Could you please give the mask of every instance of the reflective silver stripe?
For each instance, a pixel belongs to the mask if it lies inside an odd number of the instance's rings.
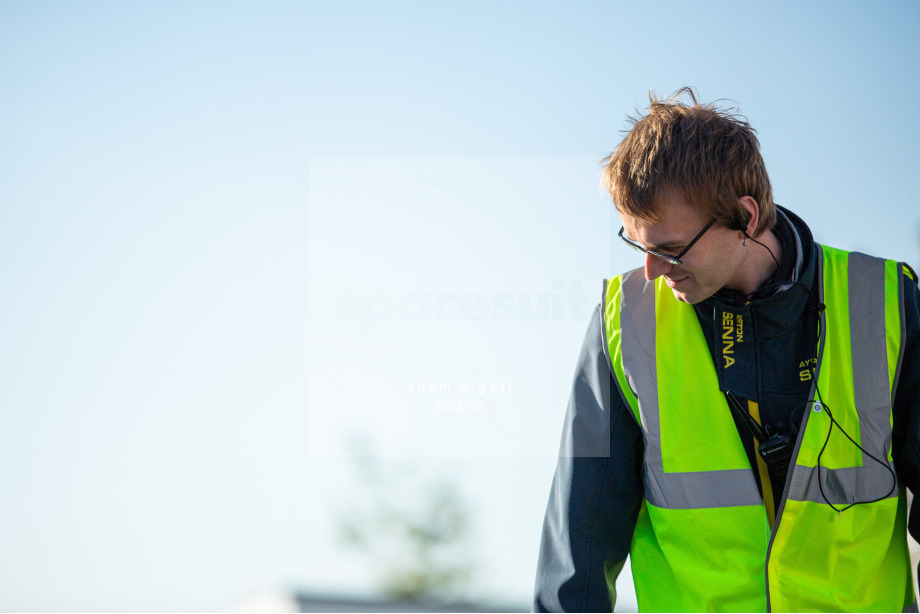
[[[823,478],[823,497],[818,481],[818,468],[796,464],[790,483],[787,498],[793,500],[846,505],[858,502],[867,502],[887,498],[898,498],[899,488],[892,489],[893,480],[892,473],[883,466],[869,459],[869,464],[859,467],[832,469],[821,467],[820,473]]]
[[[674,509],[698,509],[763,504],[750,469],[699,472],[667,473],[663,470],[657,378],[655,296],[654,283],[645,281],[643,268],[623,274],[620,316],[623,366],[627,381],[639,400],[639,410],[646,449],[644,479],[646,499],[655,507]]]
[[[639,408],[646,449],[646,462],[649,469],[663,472],[661,450],[656,360],[656,349],[654,286],[645,280],[643,269],[636,269],[623,275],[621,287],[622,297],[620,314],[622,362],[627,381],[639,400]]]
[[[751,470],[747,469],[709,471],[703,472],[667,473],[647,468],[644,478],[646,499],[656,507],[672,509],[699,509],[764,504],[758,489]]]
[[[859,417],[861,446],[878,458],[885,460],[890,445],[891,433],[890,417],[892,400],[889,385],[885,314],[885,261],[859,253],[850,253],[848,258],[849,316],[853,372],[854,398]],[[863,467],[879,466],[863,452],[862,457]]]

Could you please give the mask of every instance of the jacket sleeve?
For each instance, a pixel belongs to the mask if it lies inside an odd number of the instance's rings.
[[[909,533],[915,540],[920,541],[920,290],[911,275],[905,272],[904,277],[904,313],[906,333],[904,341],[904,350],[893,406],[894,421],[892,449],[899,479],[914,495],[908,522]]]
[[[545,515],[537,569],[533,611],[597,612],[611,611],[616,599],[615,580],[627,559],[642,495],[642,440],[641,431],[620,397],[603,347],[602,312],[600,306],[594,311],[580,354],[564,423],[558,460]]]

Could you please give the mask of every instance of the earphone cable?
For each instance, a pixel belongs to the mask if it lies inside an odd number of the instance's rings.
[[[872,503],[888,498],[897,487],[897,478],[895,473],[888,462],[884,462],[866,450],[852,438],[834,418],[832,412],[823,399],[820,392],[815,366],[812,366],[811,370],[817,397],[823,411],[826,412],[831,421],[826,438],[817,459],[818,484],[822,497],[829,506],[839,514],[856,505]],[[833,505],[829,500],[823,489],[823,481],[821,477],[821,458],[829,442],[834,427],[835,425],[851,443],[870,458],[883,467],[889,472],[892,478],[892,485],[885,495],[871,500],[853,502],[840,509]],[[819,315],[818,322],[818,337],[820,340],[821,326],[821,319]],[[823,310],[824,304],[818,303],[818,311]],[[814,297],[809,289],[809,294]]]

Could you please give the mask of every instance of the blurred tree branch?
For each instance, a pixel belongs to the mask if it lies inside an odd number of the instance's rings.
[[[458,488],[447,479],[440,477],[423,480],[417,474],[418,467],[403,464],[394,471],[386,471],[381,460],[373,456],[371,446],[365,441],[352,441],[358,487],[357,492],[338,519],[338,532],[343,544],[366,554],[372,562],[380,589],[389,597],[402,600],[442,599],[462,597],[461,592],[472,581],[473,567],[467,547],[470,524],[470,512]]]

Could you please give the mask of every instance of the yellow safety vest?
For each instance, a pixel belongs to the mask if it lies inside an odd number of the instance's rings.
[[[716,371],[693,306],[678,301],[662,280],[646,282],[641,269],[608,280],[605,289],[605,332],[610,359],[619,389],[642,428],[644,440],[644,496],[630,552],[635,585],[641,611],[782,611],[916,611],[907,545],[904,488],[895,480],[891,452],[892,402],[902,355],[903,286],[898,263],[821,246],[818,267],[820,299],[827,307],[821,314],[816,373],[823,406],[812,388],[773,530],[753,473],[724,394],[719,389]],[[871,459],[835,427],[828,441],[831,422],[827,407],[846,433],[888,467]],[[841,508],[862,502],[838,514],[824,499]]]

